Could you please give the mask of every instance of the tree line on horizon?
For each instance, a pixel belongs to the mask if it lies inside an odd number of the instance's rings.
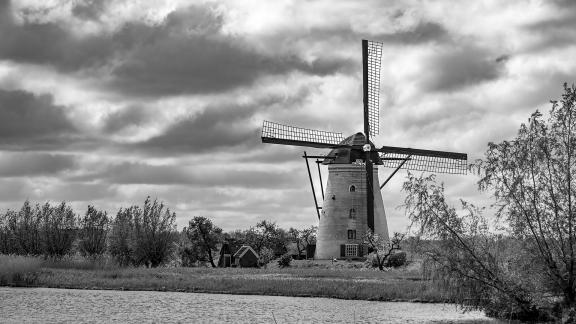
[[[176,214],[162,203],[147,197],[142,207],[135,205],[125,208],[120,208],[115,217],[110,217],[106,212],[89,205],[86,212],[82,215],[75,212],[70,205],[65,202],[57,204],[33,204],[27,199],[19,210],[8,210],[0,214],[0,254],[15,255],[41,256],[45,258],[58,259],[68,256],[78,254],[91,260],[96,260],[108,255],[120,266],[141,266],[156,267],[170,263],[182,266],[193,266],[207,264],[215,267],[215,257],[222,243],[227,242],[233,252],[243,245],[251,245],[261,256],[261,261],[264,265],[274,258],[286,254],[290,245],[295,247],[297,255],[301,255],[308,245],[316,243],[316,227],[312,226],[302,229],[291,228],[287,230],[280,228],[276,223],[265,220],[246,230],[236,230],[225,233],[208,218],[197,216],[190,220],[188,225],[178,232],[175,224]]]

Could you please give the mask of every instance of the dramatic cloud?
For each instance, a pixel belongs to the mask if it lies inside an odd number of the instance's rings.
[[[494,80],[502,76],[506,59],[505,55],[498,54],[496,55],[480,48],[473,46],[451,46],[432,56],[426,63],[426,73],[423,77],[422,82],[426,90],[435,91],[451,91],[478,84],[484,82]]]
[[[83,181],[100,180],[113,184],[187,185],[187,186],[204,188],[211,187],[233,187],[266,189],[291,188],[301,186],[301,181],[294,179],[292,170],[265,169],[255,170],[244,170],[236,168],[234,163],[222,164],[217,167],[169,165],[152,165],[141,163],[121,163],[123,164],[111,165],[100,172],[74,177],[74,179]]]
[[[38,96],[25,91],[6,91],[0,89],[0,145],[5,148],[12,149],[25,149],[29,146],[53,146],[57,144],[66,145],[66,143],[76,132],[75,128],[67,118],[64,112],[64,108],[54,104],[50,95],[42,95]]]
[[[5,153],[0,155],[0,177],[18,177],[43,175],[48,176],[57,176],[60,172],[72,169],[77,165],[74,157],[69,155],[61,155],[34,153]]]

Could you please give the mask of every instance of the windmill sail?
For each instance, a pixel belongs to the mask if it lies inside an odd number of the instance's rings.
[[[261,137],[263,143],[268,143],[288,145],[302,146],[320,148],[337,148],[341,146],[340,144],[344,139],[341,133],[309,129],[285,125],[269,121],[263,121],[262,135]]]
[[[377,150],[382,154],[380,155],[384,167],[388,167],[395,168],[399,167],[402,169],[440,173],[457,174],[467,174],[467,154],[451,152],[427,150],[407,148],[385,146]]]
[[[368,124],[369,136],[379,135],[379,103],[380,81],[381,60],[382,52],[382,42],[367,41],[367,62],[364,73],[366,92],[367,109],[365,111],[365,120]]]

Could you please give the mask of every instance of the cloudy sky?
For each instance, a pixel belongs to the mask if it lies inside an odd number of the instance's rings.
[[[471,160],[482,157],[488,142],[513,138],[519,125],[536,109],[549,110],[549,100],[560,97],[563,82],[574,83],[576,78],[576,5],[571,1],[375,1],[289,0],[272,1],[240,0],[209,1],[85,0],[0,0],[0,209],[19,208],[26,198],[37,202],[66,200],[82,213],[90,203],[113,214],[122,206],[141,204],[148,195],[159,198],[177,213],[179,229],[196,215],[206,216],[225,229],[246,228],[265,218],[284,226],[304,227],[317,223],[301,148],[260,143],[261,120],[265,119],[309,128],[338,131],[348,135],[362,130],[361,38],[383,41],[381,96],[381,134],[374,139],[375,144],[466,152]],[[391,231],[403,230],[408,223],[400,206],[405,195],[399,190],[406,173],[402,172],[382,191]],[[485,202],[487,197],[477,193],[475,176],[442,176],[450,197]],[[381,182],[391,170],[380,170]],[[327,153],[320,150],[307,150],[312,154]]]

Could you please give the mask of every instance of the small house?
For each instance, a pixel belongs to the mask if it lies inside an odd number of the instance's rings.
[[[231,267],[231,266],[233,262],[232,256],[229,244],[225,242],[220,250],[220,254],[218,262],[218,267]]]
[[[243,245],[233,256],[234,264],[238,267],[258,267],[258,263],[259,255],[251,247],[247,245]]]

